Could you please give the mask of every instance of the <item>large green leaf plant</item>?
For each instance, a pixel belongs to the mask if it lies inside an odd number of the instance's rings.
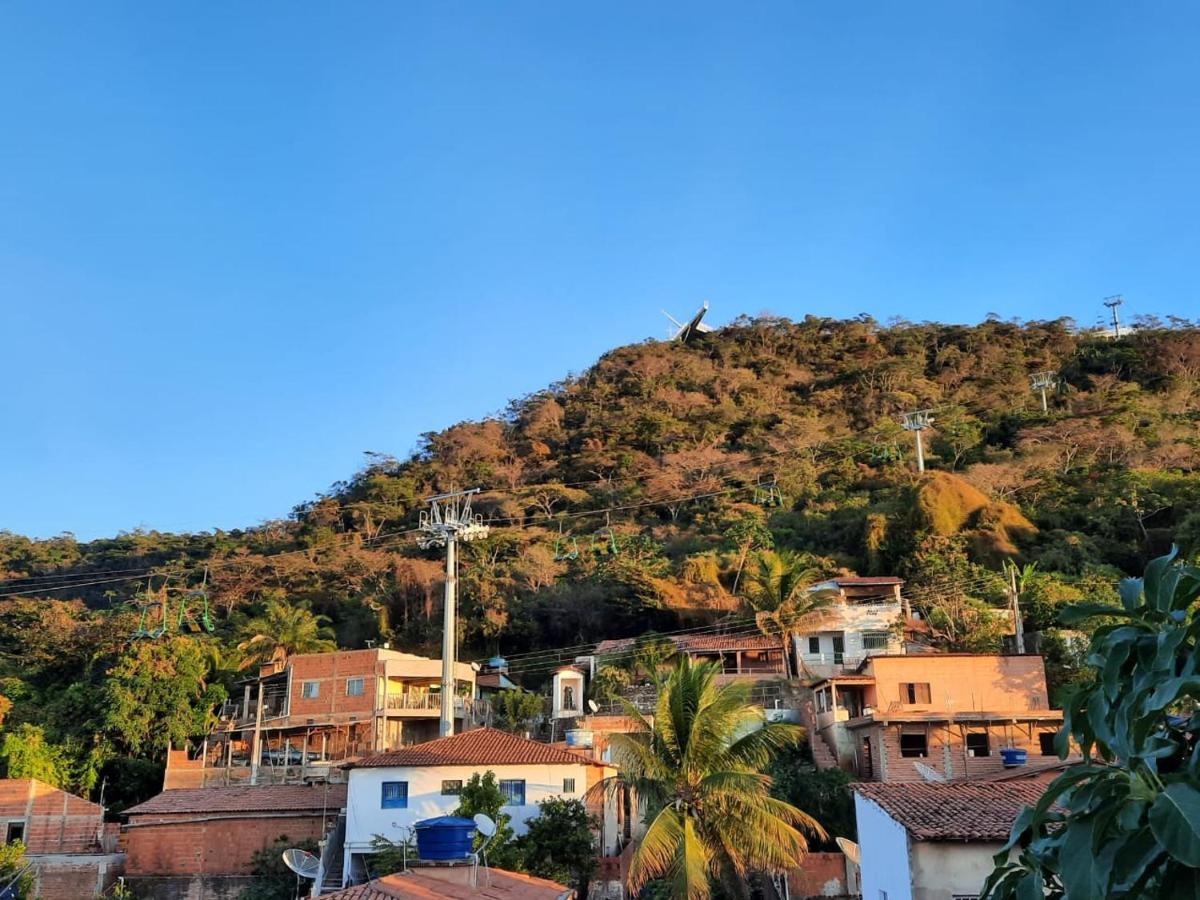
[[[1083,761],[1066,769],[1048,787],[1036,806],[1025,809],[1015,822],[1007,845],[995,856],[996,866],[980,894],[989,900],[1040,900],[1044,898],[1200,898],[1200,665],[1200,609],[1200,568],[1177,563],[1173,552],[1149,563],[1142,579],[1125,579],[1120,586],[1121,608],[1085,603],[1063,611],[1064,625],[1103,622],[1092,633],[1088,660],[1093,674],[1073,691],[1064,707],[1064,725],[1056,738],[1056,749],[1063,760],[1077,748]]]

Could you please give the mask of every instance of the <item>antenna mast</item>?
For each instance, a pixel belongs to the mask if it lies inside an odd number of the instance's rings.
[[[931,426],[934,420],[932,408],[905,413],[901,424],[904,429],[914,433],[916,442],[916,451],[918,471],[923,473],[925,469],[923,446],[921,432]]]
[[[1114,338],[1120,339],[1120,326],[1118,312],[1118,307],[1123,304],[1123,295],[1114,295],[1104,299],[1103,304],[1111,310],[1112,319],[1114,331]]]
[[[427,498],[431,508],[420,512],[419,530],[423,533],[417,543],[423,548],[446,547],[446,573],[442,654],[441,715],[440,737],[454,734],[454,712],[455,688],[454,667],[456,650],[457,556],[457,542],[467,542],[486,537],[491,529],[483,524],[481,516],[473,514],[471,507],[472,497],[480,491],[476,489],[446,493]]]
[[[1033,390],[1040,391],[1043,414],[1048,412],[1047,391],[1054,388],[1058,383],[1057,375],[1051,371],[1044,371],[1031,375],[1031,382]]]

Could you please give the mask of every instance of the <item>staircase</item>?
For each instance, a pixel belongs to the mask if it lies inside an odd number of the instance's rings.
[[[839,768],[836,752],[829,744],[824,735],[817,729],[812,712],[814,708],[811,700],[806,700],[801,707],[801,716],[815,764],[818,769]]]
[[[322,842],[321,865],[311,894],[314,898],[346,887],[343,880],[346,813],[343,809],[335,824]]]

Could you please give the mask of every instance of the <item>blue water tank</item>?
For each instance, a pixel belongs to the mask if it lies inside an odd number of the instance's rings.
[[[1022,748],[1002,748],[1000,752],[1003,762],[1004,767],[1017,767],[1025,765],[1027,761],[1027,750]]]
[[[476,827],[473,819],[451,816],[442,816],[416,822],[414,826],[419,856],[423,860],[453,860],[466,858],[471,853]]]
[[[508,667],[508,664],[505,658],[498,656],[494,656],[488,660],[487,665],[489,669],[500,671],[507,671]]]

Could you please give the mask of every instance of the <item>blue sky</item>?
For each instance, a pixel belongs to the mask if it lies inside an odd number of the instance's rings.
[[[139,527],[178,530],[242,527],[279,516],[359,467],[363,450],[408,453],[420,433],[502,408],[506,401],[587,366],[609,347],[663,334],[662,306],[683,314],[709,298],[717,323],[744,312],[978,321],[988,314],[1096,322],[1104,295],[1124,292],[1127,313],[1197,315],[1200,7],[1188,4],[1048,3],[506,3],[7,3],[0,7],[0,355],[0,527],[43,537],[68,530],[85,539]]]

